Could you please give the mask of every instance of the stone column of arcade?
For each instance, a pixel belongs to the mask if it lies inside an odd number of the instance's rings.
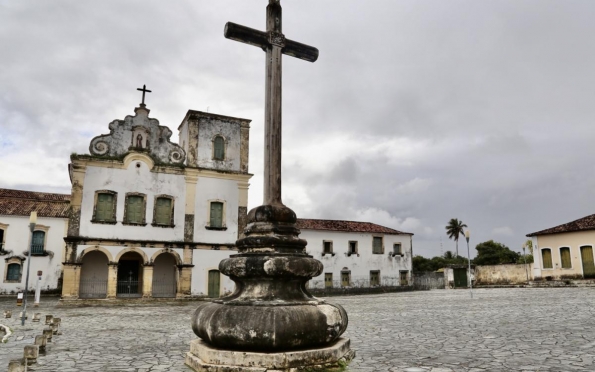
[[[311,296],[305,287],[307,281],[323,272],[323,264],[305,252],[307,242],[299,237],[300,230],[296,228],[296,214],[281,202],[281,91],[282,54],[313,62],[318,58],[318,49],[286,39],[282,32],[280,0],[269,0],[267,11],[267,31],[263,32],[232,23],[226,25],[224,34],[227,38],[259,47],[266,51],[265,165],[264,184],[264,204],[249,211],[245,237],[236,242],[239,253],[221,262],[218,269],[236,283],[236,291],[229,296],[202,304],[196,310],[192,319],[193,330],[200,339],[191,342],[191,349],[186,358],[186,364],[196,371],[254,371],[288,371],[293,368],[311,370],[340,370],[355,356],[348,339],[340,337],[347,328],[348,320],[346,312],[342,307]]]

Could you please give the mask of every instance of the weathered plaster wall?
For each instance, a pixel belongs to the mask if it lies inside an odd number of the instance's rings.
[[[26,257],[23,253],[28,250],[30,242],[29,217],[13,216],[4,216],[0,215],[0,223],[8,225],[5,229],[5,250],[13,252],[6,255],[0,256],[0,293],[7,293],[24,290],[25,286],[27,264],[29,259],[31,259],[30,275],[29,282],[29,288],[34,290],[37,280],[37,270],[43,271],[41,286],[42,290],[49,290],[58,288],[58,281],[61,275],[61,269],[65,244],[63,239],[66,229],[67,219],[38,217],[37,225],[47,227],[45,249],[54,255]],[[6,273],[6,259],[13,256],[25,256],[26,259],[23,262],[21,279],[20,283],[5,283]]]
[[[381,278],[381,285],[400,285],[399,277],[401,271],[408,271],[408,281],[411,282],[412,259],[410,235],[383,235],[384,254],[372,254],[372,247],[373,236],[381,236],[380,234],[337,232],[332,231],[302,230],[300,237],[307,240],[307,252],[315,258],[321,261],[324,266],[323,274],[311,280],[309,284],[310,288],[324,287],[324,273],[329,273],[333,273],[334,286],[340,286],[341,276],[341,271],[345,268],[351,272],[352,286],[368,285],[370,277],[370,271],[379,269]],[[333,241],[333,250],[335,256],[326,254],[322,257],[323,247],[323,241]],[[357,241],[359,257],[355,255],[347,256],[348,246],[349,241]],[[393,251],[393,243],[401,243],[403,256],[390,257],[389,253]]]
[[[232,171],[240,171],[240,148],[241,136],[240,125],[237,123],[233,123],[227,120],[217,119],[201,118],[199,122],[197,158],[197,167],[218,169]],[[225,160],[213,160],[213,139],[218,135],[222,136],[225,140]]]
[[[121,169],[92,166],[87,167],[84,184],[80,228],[80,236],[116,239],[128,239],[166,241],[184,241],[185,180],[183,175],[151,172],[147,163],[139,160],[131,162],[127,169]],[[95,198],[95,193],[100,190],[109,190],[117,192],[117,200],[116,225],[92,223]],[[126,192],[134,192],[146,194],[146,226],[137,226],[123,225]],[[154,202],[157,195],[168,195],[174,197],[174,227],[160,227],[152,226]]]
[[[196,188],[194,227],[194,231],[195,241],[203,243],[224,244],[234,244],[237,239],[238,229],[238,182],[234,180],[206,177],[199,177]],[[227,230],[209,230],[205,227],[209,224],[210,201],[217,201],[224,202],[224,223]]]
[[[580,251],[580,247],[585,246],[593,246],[595,251],[595,231],[582,231],[576,232],[546,235],[539,236],[533,239],[535,266],[534,275],[536,279],[550,276],[557,279],[561,277],[578,276],[583,277],[583,272],[582,259]],[[561,261],[560,248],[569,246],[571,255],[571,261],[572,267],[568,269],[561,268]],[[552,252],[552,257],[553,269],[544,269],[541,250],[545,248],[550,248]]]
[[[505,265],[495,265],[475,266],[476,283],[479,285],[502,284],[519,284],[527,282],[527,274],[530,280],[533,280],[533,265],[531,264],[523,265],[525,264],[507,264]]]
[[[193,264],[195,265],[192,271],[192,283],[191,287],[193,296],[207,296],[208,292],[208,274],[209,270],[218,270],[219,262],[233,254],[237,254],[237,251],[222,250],[208,250],[198,249],[193,251]],[[235,283],[225,275],[221,274],[220,277],[220,294],[222,295],[233,292],[235,288]]]

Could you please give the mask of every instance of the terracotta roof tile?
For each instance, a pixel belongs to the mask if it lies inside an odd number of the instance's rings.
[[[528,234],[527,233],[527,237],[542,235],[562,233],[581,231],[590,230],[595,230],[595,214],[594,214],[576,220],[571,222],[543,230]]]
[[[379,225],[367,222],[348,221],[338,220],[307,219],[301,219],[297,218],[297,226],[299,229],[318,230],[353,232],[366,233],[387,234],[396,235],[403,234],[414,235],[411,233],[403,232]]]
[[[67,218],[70,204],[70,194],[65,194],[45,193],[20,190],[0,189],[0,215],[29,216],[32,211],[37,211],[39,217],[44,217]]]

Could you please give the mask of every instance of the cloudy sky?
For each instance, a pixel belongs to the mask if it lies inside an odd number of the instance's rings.
[[[314,64],[288,57],[284,59],[283,113],[284,117],[283,199],[300,217],[370,221],[415,234],[414,252],[429,257],[455,247],[445,234],[444,225],[454,216],[469,225],[473,243],[494,239],[518,251],[525,239],[525,234],[595,213],[595,72],[595,2],[566,0],[430,1],[408,0],[283,0],[285,36],[320,48],[320,59]],[[146,84],[153,92],[146,97],[152,116],[175,131],[189,108],[252,119],[250,162],[251,173],[250,208],[262,202],[264,86],[264,55],[261,50],[223,38],[223,29],[227,20],[264,30],[266,0],[86,1],[0,1],[0,187],[69,193],[68,163],[70,153],[87,153],[90,138],[108,131],[108,122],[130,115],[141,100],[136,88]]]

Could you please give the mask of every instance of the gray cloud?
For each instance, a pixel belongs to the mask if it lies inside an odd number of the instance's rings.
[[[595,53],[594,3],[575,0],[513,0],[485,1],[461,0],[416,2],[385,0],[366,2],[354,0],[284,1],[284,31],[288,37],[320,48],[320,60],[313,64],[291,58],[284,58],[284,201],[302,217],[321,218],[365,219],[415,233],[415,250],[426,255],[440,254],[440,237],[446,250],[455,247],[445,237],[444,228],[449,218],[458,217],[469,225],[474,243],[494,238],[518,250],[525,234],[594,213],[593,140],[595,134],[593,100]],[[262,126],[264,94],[264,54],[256,48],[227,40],[222,36],[224,22],[231,21],[263,29],[265,0],[177,1],[104,1],[92,4],[67,1],[0,1],[0,186],[64,192],[70,191],[66,168],[70,152],[86,153],[91,137],[106,132],[109,121],[132,113],[140,98],[136,88],[145,84],[154,91],[146,98],[152,116],[175,130],[189,108],[252,119],[250,169],[253,174],[249,204],[254,207],[262,200]]]

